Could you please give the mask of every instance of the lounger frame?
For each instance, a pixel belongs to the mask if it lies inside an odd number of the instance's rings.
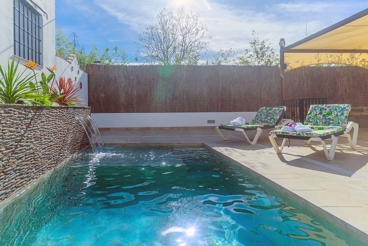
[[[309,112],[308,110],[307,118],[310,117],[309,122],[325,123],[329,121],[325,121],[324,114],[315,114],[316,108],[319,113],[319,107],[328,108],[336,108],[331,110],[339,110],[340,106],[343,111],[339,112],[345,112],[345,114],[339,118],[335,121],[341,124],[333,125],[332,123],[331,130],[327,130],[327,135],[325,130],[324,134],[318,133],[318,130],[314,131],[313,132],[315,136],[301,136],[301,134],[295,135],[286,132],[274,131],[270,132],[269,138],[272,145],[276,153],[280,154],[285,146],[287,139],[293,139],[304,140],[308,146],[311,146],[311,141],[321,142],[327,160],[333,160],[335,153],[339,137],[346,137],[352,149],[356,148],[359,126],[358,124],[351,121],[347,121],[351,105],[347,104],[328,104],[324,105],[311,105]],[[330,112],[327,117],[331,117],[332,114],[334,118],[330,119],[336,120],[336,114],[330,113],[333,111],[322,111],[325,112]],[[279,147],[276,141],[276,138],[284,138],[280,146]],[[325,142],[326,139],[331,139],[332,141],[330,147],[328,148]],[[354,128],[353,137],[351,137],[350,131]],[[312,123],[311,127],[317,127],[317,130],[320,125],[313,125]],[[313,106],[314,110],[315,111],[311,111]],[[324,126],[329,127],[326,123]]]
[[[348,140],[349,144],[351,148],[351,149],[355,150],[356,148],[358,136],[359,128],[359,124],[356,123],[352,121],[349,121],[347,127],[346,131],[345,129],[343,136],[342,134],[341,137],[346,137]],[[353,128],[354,132],[353,130],[353,136],[352,138],[350,132]]]
[[[269,137],[271,143],[274,149],[278,154],[282,153],[282,151],[288,139],[293,139],[304,140],[308,146],[311,146],[310,142],[313,141],[321,142],[327,160],[333,160],[335,154],[336,148],[338,141],[338,136],[340,136],[344,135],[345,131],[341,132],[335,133],[334,134],[321,137],[311,137],[313,138],[308,137],[294,136],[290,136],[271,134]],[[328,148],[324,140],[326,140],[327,139],[332,139],[331,143],[330,148]],[[279,148],[278,144],[275,139],[277,138],[283,138],[283,140]]]
[[[221,126],[217,126],[216,129],[217,132],[221,137],[224,141],[228,140],[230,136],[231,136],[233,132],[241,132],[245,138],[251,145],[255,145],[257,142],[259,138],[262,133],[263,129],[271,128],[275,128],[273,127],[267,127],[261,128],[261,127],[242,129],[244,128],[226,128]],[[256,134],[252,141],[250,140],[245,131],[245,130],[247,131],[256,130]],[[229,132],[226,137],[223,134],[220,129],[224,129],[229,131]]]
[[[215,128],[217,132],[224,141],[227,141],[234,132],[241,132],[245,138],[247,142],[251,144],[251,145],[255,145],[257,142],[262,133],[263,129],[269,129],[280,128],[285,125],[293,121],[289,119],[283,119],[284,113],[285,115],[286,108],[287,107],[283,106],[284,110],[280,117],[277,121],[275,125],[267,125],[263,126],[259,125],[255,125],[255,127],[244,128],[233,126],[218,126]],[[253,130],[254,131],[255,129],[256,133],[255,137],[251,140],[246,133],[246,131],[251,131]],[[230,131],[226,135],[226,136],[222,133],[221,129]]]

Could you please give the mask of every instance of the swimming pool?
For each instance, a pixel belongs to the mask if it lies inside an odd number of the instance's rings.
[[[337,245],[363,245],[362,243],[327,225],[312,215],[303,214],[284,200],[272,194],[242,169],[205,149],[201,148],[169,147],[108,147],[98,154],[86,151],[54,172],[0,211],[0,245],[179,245]]]

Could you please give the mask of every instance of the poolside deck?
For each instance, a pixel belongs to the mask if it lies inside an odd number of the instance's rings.
[[[241,164],[261,180],[295,201],[302,206],[353,235],[363,242],[368,242],[368,128],[359,128],[359,136],[356,150],[351,150],[346,138],[340,137],[334,160],[330,161],[326,160],[322,147],[318,143],[311,148],[304,146],[304,141],[291,140],[290,148],[285,147],[282,155],[277,155],[272,147],[268,138],[268,132],[264,131],[257,144],[253,146],[246,142],[243,136],[239,133],[234,133],[228,141],[223,141],[218,135],[213,127],[200,128],[144,129],[101,129],[103,141],[108,144],[138,145],[162,144],[205,145]]]

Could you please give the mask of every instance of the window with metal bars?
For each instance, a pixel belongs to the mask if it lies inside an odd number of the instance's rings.
[[[35,61],[38,65],[43,65],[42,25],[42,16],[32,7],[24,0],[14,0],[14,53],[15,55],[25,59]]]

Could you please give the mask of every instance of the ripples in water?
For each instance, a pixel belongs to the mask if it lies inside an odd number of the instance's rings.
[[[244,171],[207,151],[199,148],[149,147],[126,148],[118,147],[106,147],[103,153],[95,154],[89,151],[82,153],[73,161],[55,171],[53,174],[0,211],[0,245],[162,245],[350,245],[360,245],[355,239],[346,238],[342,239],[341,235],[326,228],[314,217],[302,213],[285,202],[271,194]]]

